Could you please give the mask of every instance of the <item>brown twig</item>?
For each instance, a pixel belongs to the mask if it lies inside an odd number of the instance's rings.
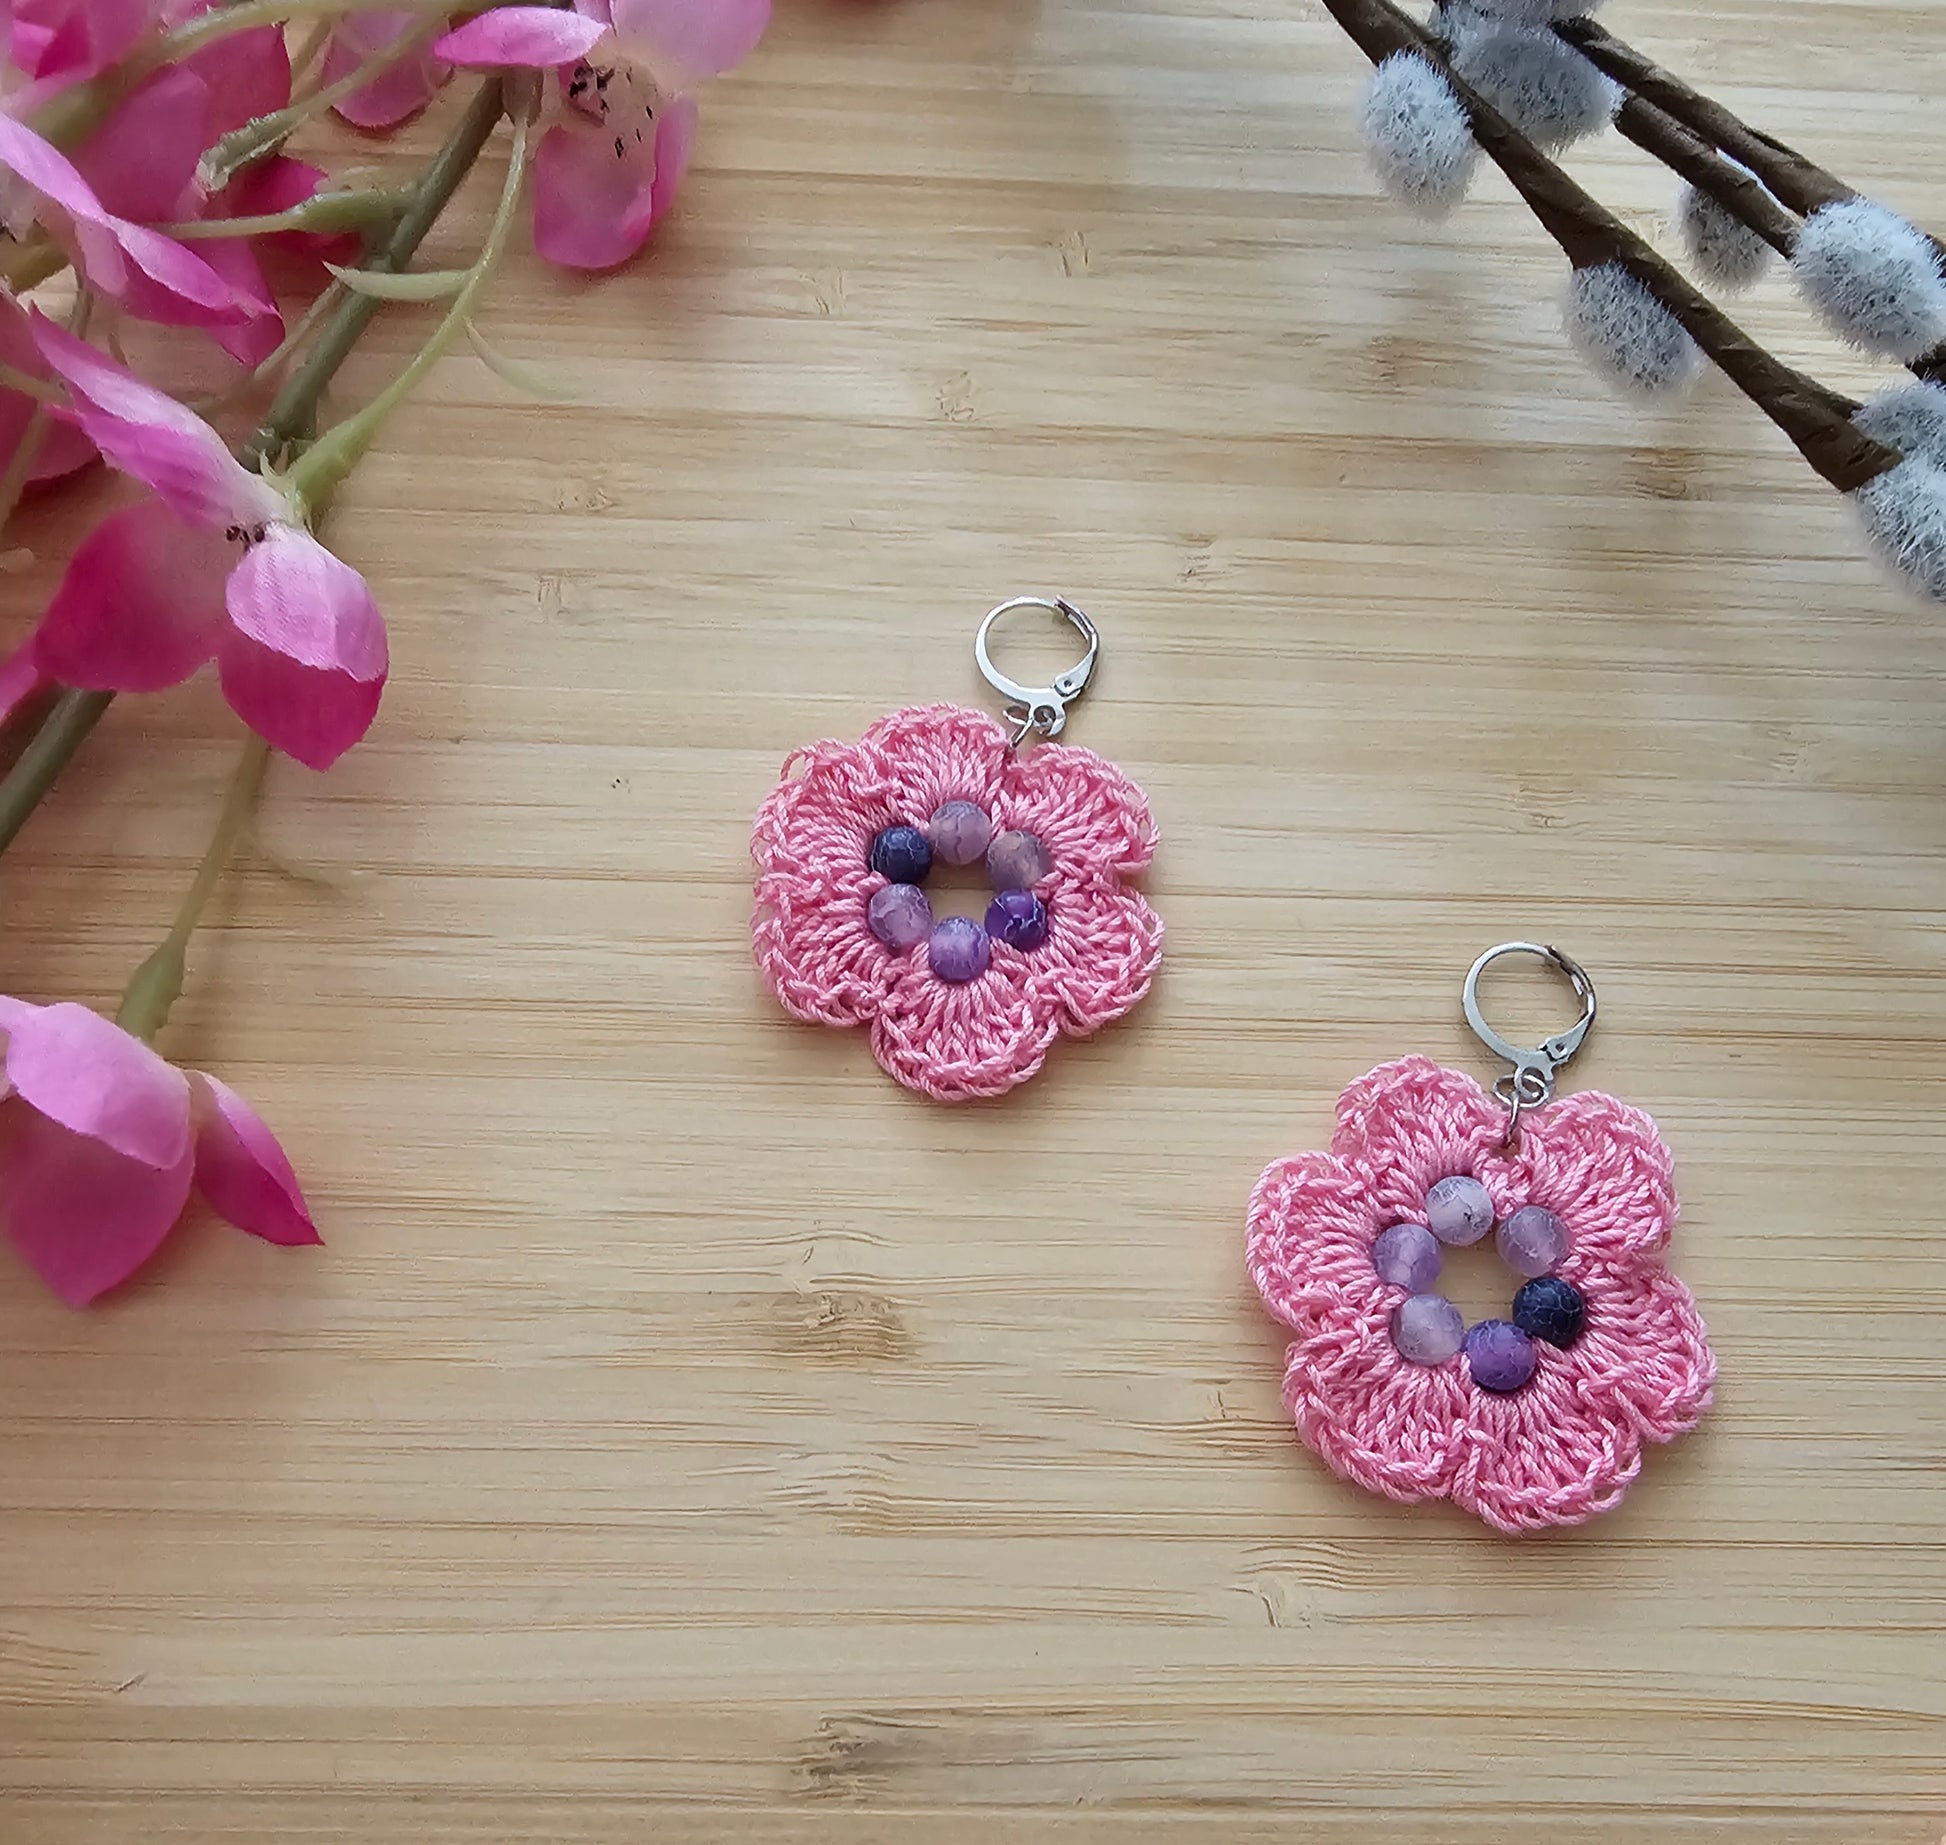
[[[1736,165],[1658,106],[1637,95],[1628,94],[1616,116],[1617,130],[1726,210],[1787,259],[1794,253],[1800,221],[1759,181]]]
[[[1665,161],[1788,256],[1795,246],[1776,242],[1770,222],[1744,212],[1747,203],[1755,214],[1765,210],[1751,195],[1747,180],[1732,191],[1694,175],[1631,129],[1643,126],[1647,110],[1659,113],[1679,133],[1685,131],[1750,170],[1774,199],[1801,216],[1858,196],[1855,189],[1787,145],[1747,123],[1587,17],[1556,24],[1555,33],[1631,93],[1617,121],[1623,133]],[[1908,369],[1923,380],[1946,383],[1946,346],[1945,342],[1910,363]],[[1946,240],[1927,234],[1942,263],[1946,263]],[[1718,162],[1724,172],[1741,179],[1726,162]]]
[[[1323,0],[1328,11],[1375,65],[1396,52],[1418,52],[1440,70],[1465,109],[1476,141],[1512,183],[1576,269],[1614,262],[1638,281],[1679,323],[1711,359],[1794,444],[1817,473],[1839,491],[1849,493],[1900,463],[1900,453],[1867,437],[1849,421],[1858,403],[1782,363],[1753,340],[1643,240],[1590,196],[1453,73],[1435,37],[1388,0]]]

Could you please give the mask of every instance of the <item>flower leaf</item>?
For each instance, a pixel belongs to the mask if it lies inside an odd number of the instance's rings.
[[[335,278],[354,293],[383,301],[425,303],[446,299],[456,294],[465,284],[472,271],[461,269],[398,273],[350,268],[327,263],[327,267]]]

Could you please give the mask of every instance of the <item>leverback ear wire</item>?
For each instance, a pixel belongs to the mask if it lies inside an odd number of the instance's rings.
[[[1089,616],[1063,597],[1022,596],[1008,600],[989,611],[976,633],[975,658],[984,677],[1007,701],[1003,714],[1017,726],[1011,746],[1016,752],[1032,732],[1049,739],[1060,734],[1066,722],[1066,707],[1084,693],[1092,677],[1100,651],[1099,635]],[[1012,611],[1032,607],[1059,614],[1081,634],[1088,646],[1084,658],[1044,687],[1028,687],[1003,674],[994,666],[989,650],[989,635],[996,622]]]
[[[1597,998],[1592,980],[1576,962],[1555,947],[1518,941],[1500,944],[1482,954],[1468,972],[1463,987],[1463,1010],[1469,1026],[1487,1047],[1513,1067],[1494,1083],[1494,1092],[1511,1110],[1502,1152],[1511,1151],[1517,1143],[1521,1114],[1552,1101],[1557,1073],[1578,1053],[1597,1017]],[[1582,1006],[1582,1015],[1572,1027],[1531,1049],[1513,1045],[1486,1023],[1477,992],[1480,975],[1496,960],[1511,953],[1535,956],[1566,976]]]

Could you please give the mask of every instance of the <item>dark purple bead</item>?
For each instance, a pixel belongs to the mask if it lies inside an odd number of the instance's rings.
[[[883,829],[874,839],[869,858],[871,869],[892,883],[915,885],[923,883],[931,869],[933,855],[931,846],[924,833],[914,826],[900,824]]]
[[[1045,942],[1048,931],[1047,912],[1038,897],[1026,890],[1010,890],[997,895],[989,904],[985,917],[985,929],[990,936],[1017,950],[1025,952],[1037,949]]]
[[[1533,1377],[1539,1359],[1530,1337],[1509,1321],[1489,1319],[1477,1323],[1466,1332],[1463,1348],[1473,1380],[1482,1388],[1500,1395],[1518,1391]]]
[[[1586,1299],[1572,1283],[1555,1274],[1527,1281],[1516,1293],[1512,1309],[1514,1325],[1530,1336],[1562,1349],[1570,1348],[1581,1336],[1586,1324]]]
[[[941,920],[933,927],[928,946],[929,962],[932,973],[943,982],[962,984],[976,979],[987,970],[991,958],[987,932],[970,918],[951,916]]]

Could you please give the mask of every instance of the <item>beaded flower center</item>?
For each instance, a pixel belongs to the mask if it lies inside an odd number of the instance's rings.
[[[1043,946],[1049,931],[1048,913],[1034,889],[1052,870],[1052,858],[1037,835],[1019,830],[995,830],[989,813],[971,800],[949,800],[936,809],[923,827],[906,821],[889,825],[874,837],[869,854],[870,869],[887,881],[867,901],[867,923],[876,939],[898,954],[925,944],[933,977],[952,985],[977,980],[989,968],[993,941],[1025,953]],[[982,924],[968,917],[950,916],[935,920],[923,885],[937,863],[966,867],[983,861],[993,894]]]
[[[1452,1175],[1439,1180],[1427,1190],[1420,1221],[1401,1221],[1382,1231],[1372,1243],[1372,1263],[1381,1280],[1406,1292],[1392,1315],[1391,1334],[1400,1356],[1417,1365],[1442,1365],[1463,1351],[1471,1376],[1482,1389],[1501,1394],[1517,1392],[1537,1374],[1544,1346],[1569,1349],[1586,1329],[1587,1304],[1579,1289],[1554,1271],[1570,1249],[1568,1229],[1554,1212],[1529,1202],[1496,1223],[1494,1204],[1482,1183],[1468,1175]],[[1442,1245],[1470,1247],[1492,1231],[1501,1259],[1523,1279],[1507,1319],[1485,1319],[1468,1328],[1457,1305],[1434,1288],[1443,1267]]]

